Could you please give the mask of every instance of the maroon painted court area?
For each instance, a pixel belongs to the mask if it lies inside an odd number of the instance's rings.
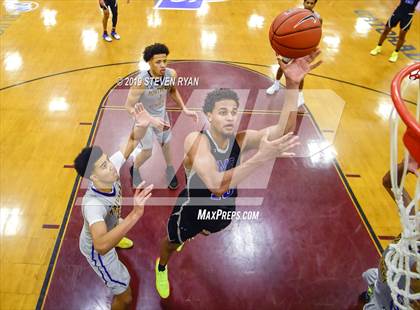
[[[213,310],[279,309],[283,310],[328,309],[332,310],[358,309],[358,294],[365,289],[360,273],[378,263],[378,253],[332,161],[315,161],[310,158],[280,159],[261,168],[251,179],[244,182],[239,192],[241,197],[260,197],[264,199],[260,206],[241,204],[237,210],[259,211],[258,221],[235,221],[224,231],[207,237],[201,236],[186,244],[182,252],[174,254],[169,266],[171,296],[166,300],[160,300],[154,285],[154,263],[159,251],[159,240],[166,234],[166,222],[172,209],[170,204],[163,205],[157,200],[146,206],[145,215],[127,235],[135,242],[134,249],[119,251],[120,258],[128,268],[132,278],[131,284],[135,301],[135,309],[149,310],[162,309],[204,309]],[[87,263],[79,251],[78,237],[83,224],[78,199],[72,209],[44,305],[44,309],[106,309],[110,307],[111,294]],[[263,91],[271,83],[268,78],[258,73],[221,62],[174,62],[170,66],[177,70],[179,76],[199,76],[199,87],[180,87],[181,94],[190,107],[200,107],[208,88],[226,87],[238,90],[242,108],[249,111],[281,110],[282,94],[268,98]],[[113,90],[103,105],[94,141],[110,154],[117,151],[119,144],[126,140],[131,126],[126,112],[117,108],[124,103],[126,90]],[[160,148],[155,148],[153,157],[142,169],[142,177],[160,187],[153,198],[165,197],[171,202],[181,189],[175,192],[164,189],[164,163]],[[200,128],[174,110],[171,114],[174,130],[172,146],[175,165],[181,164],[183,138],[189,131]],[[275,123],[279,116],[274,113],[244,113],[239,128],[261,128]],[[303,145],[309,141],[322,140],[309,114],[299,116],[300,126],[299,133]],[[127,163],[121,170],[125,196],[131,196]],[[77,197],[82,197],[84,188],[77,190]],[[184,184],[182,168],[177,174]],[[131,206],[126,206],[124,213],[130,212]],[[271,177],[266,177],[272,167]]]

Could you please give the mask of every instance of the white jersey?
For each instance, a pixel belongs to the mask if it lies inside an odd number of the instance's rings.
[[[93,248],[93,242],[89,227],[95,223],[102,221],[105,222],[108,231],[114,228],[118,223],[121,213],[122,192],[119,178],[113,185],[112,192],[108,193],[100,192],[91,183],[82,200],[82,213],[84,220],[84,224],[80,235],[79,246],[83,254],[90,256]],[[110,157],[110,160],[116,168],[118,174],[121,167],[126,160],[121,152],[118,152]]]
[[[156,78],[152,76],[148,70],[144,70],[140,71],[138,77],[145,89],[139,100],[143,105],[146,111],[150,113],[153,116],[160,117],[164,117],[166,110],[166,100],[168,91],[175,83],[174,77],[175,75],[175,71],[167,67],[164,74],[162,78]]]

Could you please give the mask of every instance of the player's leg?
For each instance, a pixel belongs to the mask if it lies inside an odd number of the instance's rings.
[[[161,271],[165,270],[165,267],[168,263],[172,254],[182,245],[182,243],[170,242],[166,237],[161,240],[160,247],[159,267],[160,267],[159,271]]]
[[[116,0],[112,0],[112,5],[110,6],[112,14],[112,27],[111,34],[114,39],[119,40],[120,40],[120,35],[116,32],[116,28],[118,20],[118,5]]]
[[[173,166],[172,161],[171,149],[169,141],[167,143],[162,144],[162,149],[165,160],[167,166],[166,171],[166,176],[168,184],[168,188],[173,189],[173,190],[177,188],[178,188],[179,184],[176,176],[176,172]]]
[[[157,139],[162,147],[162,150],[167,167],[166,170],[166,177],[168,184],[168,188],[173,190],[177,188],[178,188],[179,184],[176,176],[176,172],[173,166],[172,155],[170,144],[171,138],[171,130],[169,129],[160,133],[158,130],[154,130],[155,136],[156,134]],[[168,117],[165,118],[168,119]]]
[[[144,133],[142,128],[135,128],[133,135],[134,135],[133,140],[140,140],[139,146],[141,147],[141,152],[135,157],[133,165],[130,169],[130,173],[132,178],[133,186],[136,187],[142,182],[142,179],[139,170],[143,163],[147,161],[151,157],[152,153],[153,145],[153,129],[149,126]]]
[[[399,35],[395,50],[392,53],[388,60],[393,63],[397,61],[398,59],[399,54],[398,54],[400,49],[403,45],[405,41],[405,38],[407,33],[408,32],[401,29]]]
[[[397,43],[395,51],[399,52],[399,51],[405,42],[405,39],[408,31],[404,30],[401,29],[399,35],[399,39]]]
[[[89,264],[98,276],[110,290],[114,296],[112,304],[112,309],[129,309],[131,302],[130,277],[128,270],[125,266],[119,259],[115,248],[104,255],[97,254],[92,245],[91,250],[86,249],[82,251]]]
[[[202,229],[198,221],[194,222],[189,221],[188,219],[193,218],[188,214],[191,210],[192,206],[186,206],[184,204],[187,200],[187,191],[183,190],[180,194],[176,204],[172,211],[171,215],[168,220],[167,227],[167,236],[161,241],[159,258],[157,258],[155,268],[156,284],[156,288],[159,294],[163,298],[167,298],[170,293],[170,288],[168,276],[168,263],[172,254],[179,248],[182,246],[185,241],[190,239],[197,235]]]
[[[382,183],[384,187],[392,198],[394,198],[394,195],[392,191],[392,187],[391,180],[390,171],[388,171],[384,176],[382,180]],[[398,164],[397,171],[397,183],[400,184],[403,173],[404,167],[404,163],[402,162]],[[410,196],[407,191],[403,189],[402,197],[405,205],[408,205],[411,200],[412,200]]]
[[[126,157],[127,159],[137,146],[146,133],[148,129],[148,127],[136,125],[137,126],[134,126],[131,132],[123,152],[125,159]]]
[[[272,95],[280,89],[280,80],[283,74],[283,72],[281,68],[279,67],[277,71],[275,80],[273,84],[266,90],[266,92],[268,95]]]
[[[373,57],[374,56],[378,55],[381,51],[382,45],[389,33],[398,23],[400,18],[399,13],[396,9],[388,20],[382,33],[379,39],[378,44],[370,53]]]
[[[133,181],[133,186],[136,187],[142,182],[142,178],[140,174],[140,168],[152,155],[153,149],[151,148],[144,149],[142,146],[141,152],[135,157],[133,165],[130,169],[130,173],[132,177]]]
[[[391,55],[389,59],[390,62],[396,62],[398,59],[398,55],[399,51],[405,42],[406,35],[410,28],[412,23],[413,17],[414,12],[413,14],[408,14],[404,16],[401,17],[400,26],[400,31],[398,41],[396,45],[396,48]]]
[[[113,300],[111,305],[111,309],[114,310],[126,310],[130,309],[132,302],[132,294],[131,289],[129,286],[128,289],[122,293],[117,295],[114,295]]]
[[[107,25],[110,13],[108,8],[107,5],[107,1],[108,0],[104,1],[105,5],[100,5],[101,8],[103,13],[103,17],[102,21],[103,27],[103,34],[102,36],[105,41],[110,42],[112,41],[112,38],[108,35],[107,30]]]
[[[156,288],[159,294],[163,298],[167,298],[170,294],[170,286],[168,276],[168,269],[167,265],[170,258],[172,254],[183,242],[180,238],[181,238],[181,228],[180,224],[181,220],[181,214],[182,208],[178,205],[173,208],[172,213],[168,221],[167,228],[168,235],[163,239],[161,241],[160,250],[160,254],[159,258],[157,258],[155,266],[155,282]]]

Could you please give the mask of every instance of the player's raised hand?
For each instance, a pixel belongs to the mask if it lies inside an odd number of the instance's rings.
[[[143,181],[136,189],[135,193],[133,198],[134,198],[133,210],[132,211],[134,215],[139,218],[144,214],[144,206],[147,201],[151,196],[152,194],[151,192],[153,188],[153,184],[151,184],[145,188],[143,189],[144,184],[145,186],[145,181]]]
[[[322,52],[318,49],[308,55],[300,58],[294,59],[287,63],[280,61],[279,64],[284,73],[286,80],[286,84],[289,83],[298,84],[303,80],[304,76],[312,70],[320,65],[323,62],[321,61],[314,63],[313,62]]]
[[[136,126],[148,126],[150,122],[150,117],[149,113],[145,110],[142,104],[143,103],[137,103],[134,107],[132,111],[136,124]]]
[[[299,137],[289,133],[275,140],[269,141],[268,138],[268,131],[261,140],[259,148],[257,153],[258,159],[263,160],[269,160],[278,157],[289,157],[295,155],[293,152],[287,152],[299,144]]]
[[[146,127],[150,125],[162,131],[162,130],[166,130],[170,128],[170,124],[161,119],[162,118],[153,117],[145,110],[143,104],[141,103],[137,103],[134,108],[133,112],[137,128],[138,127]]]

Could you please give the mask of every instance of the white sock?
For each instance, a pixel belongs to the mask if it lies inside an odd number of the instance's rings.
[[[297,106],[299,107],[303,105],[304,103],[303,92],[301,91],[299,91],[298,96],[298,104]]]
[[[278,87],[280,86],[280,81],[279,80],[275,80],[274,82],[274,86],[275,84],[277,88]]]

